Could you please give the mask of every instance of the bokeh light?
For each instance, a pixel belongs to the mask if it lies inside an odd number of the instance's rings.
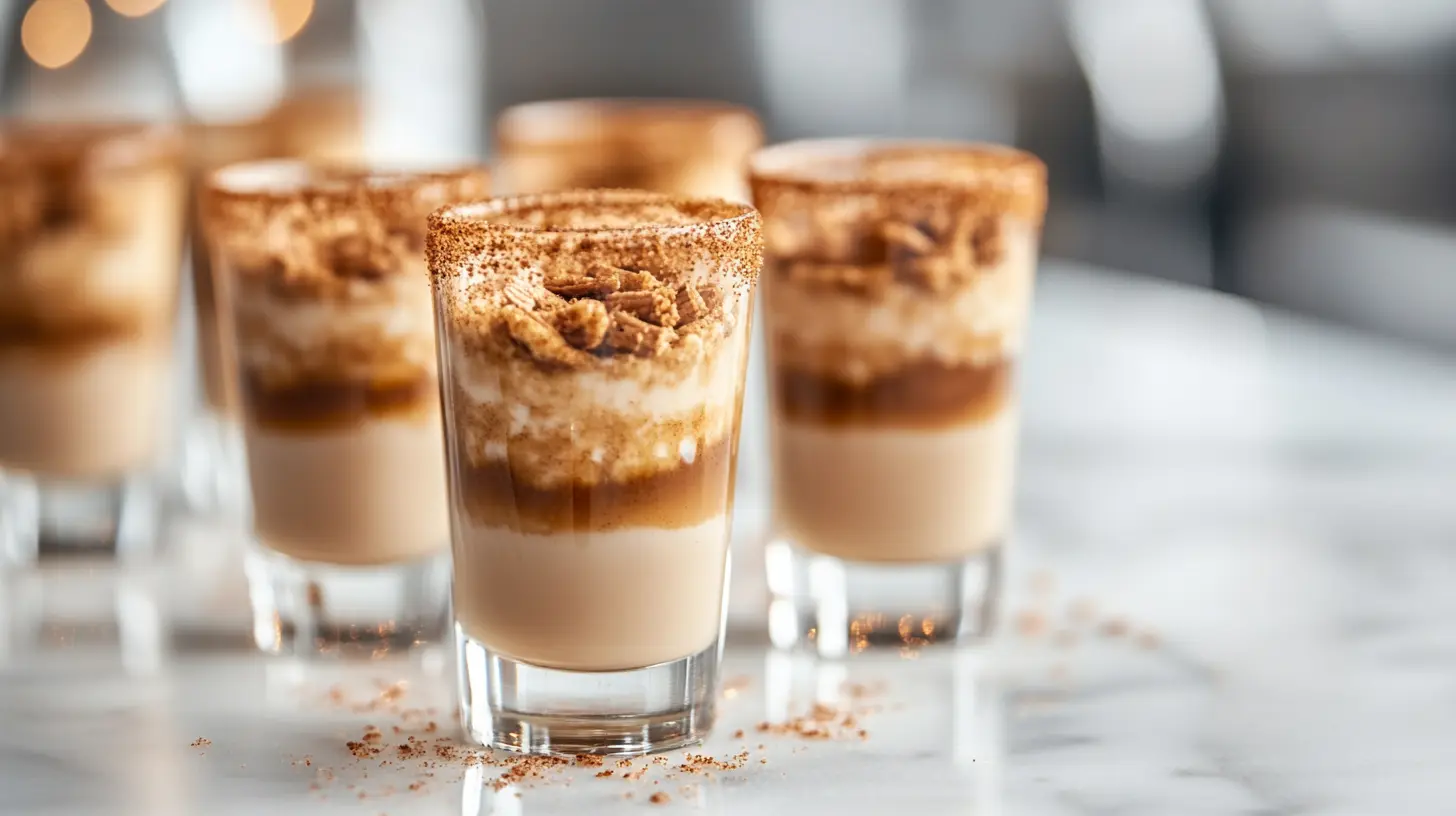
[[[314,10],[314,0],[267,0],[273,18],[277,42],[286,42],[300,33],[307,24]]]
[[[36,0],[26,12],[21,25],[21,43],[26,54],[37,64],[52,69],[63,67],[78,58],[86,48],[92,34],[92,15],[86,0]]]
[[[162,6],[166,0],[106,0],[108,6],[119,14],[129,17],[142,17],[154,11]]]

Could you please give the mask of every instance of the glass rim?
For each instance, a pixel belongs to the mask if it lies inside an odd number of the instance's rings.
[[[32,167],[37,155],[61,156],[73,153],[87,169],[95,171],[123,170],[144,166],[156,161],[181,160],[185,149],[184,135],[180,127],[172,123],[140,120],[29,120],[21,118],[0,119],[0,167],[11,171]]]
[[[278,204],[302,198],[347,201],[377,197],[394,199],[414,195],[439,184],[472,180],[489,183],[489,167],[480,163],[389,163],[292,159],[284,158],[255,160],[227,164],[208,173],[205,185],[211,195],[224,200]]]
[[[527,102],[509,106],[497,117],[495,128],[498,142],[503,148],[519,149],[535,147],[573,146],[611,140],[629,141],[650,139],[655,128],[706,127],[714,130],[723,123],[741,123],[747,126],[743,135],[762,140],[762,126],[757,112],[750,107],[722,100],[704,98],[604,97],[583,97]],[[608,131],[604,140],[602,131]]]
[[[619,239],[635,236],[685,236],[714,229],[756,222],[759,218],[758,211],[750,205],[721,198],[684,196],[630,189],[580,189],[503,197],[445,205],[429,215],[429,232],[433,235],[438,232],[467,233],[482,237],[530,239],[545,239],[568,236],[583,238]],[[667,206],[694,220],[690,223],[668,223],[636,222],[621,226],[557,227],[540,227],[527,224],[494,222],[490,217],[566,208],[626,208],[643,206]],[[708,213],[701,217],[694,214],[695,210]]]
[[[794,140],[771,145],[754,152],[748,159],[748,176],[753,185],[772,185],[826,193],[893,193],[899,191],[920,191],[974,192],[980,189],[1013,189],[1033,195],[1036,187],[1045,190],[1046,166],[1037,156],[1014,147],[995,143],[946,139],[848,137]],[[915,175],[896,177],[875,177],[856,170],[866,159],[897,156],[975,170],[959,177]]]

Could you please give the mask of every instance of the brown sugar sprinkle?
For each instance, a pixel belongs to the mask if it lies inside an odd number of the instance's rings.
[[[666,766],[670,764],[666,757],[661,756],[653,757],[652,764],[660,766]]]
[[[621,779],[629,781],[634,781],[642,779],[646,775],[650,768],[645,767],[640,769],[622,774]]]
[[[1119,638],[1128,634],[1129,630],[1129,626],[1125,619],[1118,618],[1113,618],[1104,622],[1100,628],[1101,635],[1111,638]]]
[[[733,738],[737,739],[741,739],[744,737],[745,733],[743,729],[737,729],[733,734]]]
[[[608,769],[599,772],[594,776],[597,778],[606,778],[610,777],[614,775],[614,771]]]
[[[1019,612],[1015,619],[1015,628],[1021,636],[1030,638],[1042,636],[1047,631],[1048,623],[1045,615],[1037,610],[1027,609]]]
[[[583,754],[574,756],[574,761],[576,765],[586,767],[600,767],[605,763],[602,757],[594,755]]]
[[[629,768],[633,767],[633,763],[631,759],[621,759],[616,763],[618,768]]]
[[[747,689],[752,680],[747,676],[739,675],[724,681],[722,688],[722,696],[726,699],[731,699],[737,696],[738,694]]]
[[[191,747],[198,748],[211,746],[212,740],[203,737],[199,737],[191,743]]]
[[[664,792],[659,791],[652,794],[649,798],[649,802],[660,805],[669,803],[671,801],[671,797]]]

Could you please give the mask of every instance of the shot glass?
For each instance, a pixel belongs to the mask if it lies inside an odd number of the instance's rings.
[[[488,181],[483,169],[411,173],[352,170],[293,161],[273,161],[227,166],[212,175],[204,202],[223,327],[230,338],[252,497],[252,538],[247,564],[257,646],[265,651],[312,656],[396,652],[443,637],[448,628],[448,515],[435,360],[434,320],[423,252],[426,214],[440,205],[484,196]]]
[[[636,191],[577,192],[508,198],[440,210],[431,216],[427,251],[436,297],[452,517],[455,611],[461,714],[465,733],[482,744],[530,753],[640,754],[700,741],[714,720],[740,410],[754,287],[761,262],[760,220],[750,206],[720,200],[684,199]]]
[[[173,331],[180,266],[185,193],[179,134],[165,127],[134,124],[19,124],[0,128],[0,561],[29,564],[42,554],[82,551],[119,556],[147,553],[156,542],[157,498],[173,369]]]
[[[250,120],[193,124],[187,128],[187,150],[193,185],[190,225],[190,261],[195,312],[200,406],[190,423],[182,449],[181,488],[189,506],[195,511],[232,517],[245,515],[248,500],[247,477],[240,429],[237,420],[237,399],[225,367],[226,351],[217,318],[218,306],[208,245],[203,235],[200,198],[211,173],[225,165],[280,157],[358,163],[364,151],[362,114],[353,93],[317,90],[290,97],[269,114]]]
[[[965,143],[829,140],[789,143],[762,150],[751,160],[751,185],[765,223],[764,311],[769,350],[774,533],[766,553],[771,639],[779,647],[806,647],[825,657],[840,657],[879,643],[903,647],[970,638],[988,631],[998,601],[1002,546],[1010,534],[1018,417],[1013,375],[1027,322],[1046,196],[1045,167],[1037,158],[1009,148]]]
[[[762,144],[762,127],[752,110],[725,103],[701,100],[577,99],[529,103],[505,109],[496,122],[498,161],[496,172],[497,191],[510,194],[539,193],[581,188],[632,188],[685,196],[713,197],[746,202],[748,194],[744,170],[747,157]]]

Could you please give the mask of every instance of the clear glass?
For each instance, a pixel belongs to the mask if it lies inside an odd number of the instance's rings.
[[[114,555],[145,554],[156,544],[158,479],[171,391],[174,318],[179,277],[185,192],[179,136],[171,129],[141,125],[9,125],[0,136],[0,560],[27,564],[43,553],[85,551]]]
[[[783,144],[758,153],[750,164],[754,198],[765,219],[765,329],[769,344],[774,533],[767,552],[771,639],[781,647],[805,647],[825,656],[840,657],[879,644],[901,647],[962,640],[989,632],[999,596],[1002,545],[1010,535],[1018,416],[1013,375],[1028,318],[1046,190],[1044,165],[1029,154],[992,145],[832,140]]]
[[[699,742],[714,720],[739,424],[753,292],[761,260],[758,215],[745,205],[623,190],[526,196],[443,210],[431,217],[428,252],[436,294],[451,496],[455,609],[463,725],[473,740],[509,750],[546,753],[638,754]]]
[[[188,430],[183,452],[182,487],[189,504],[195,511],[241,517],[247,513],[248,491],[235,396],[226,368],[210,254],[202,233],[201,210],[197,205],[208,176],[224,165],[279,157],[315,160],[360,161],[363,151],[362,114],[355,94],[345,89],[314,89],[293,94],[260,118],[235,121],[194,123],[187,128],[188,158],[193,181],[190,253],[195,314],[201,409]]]
[[[584,188],[632,188],[692,197],[713,197],[746,202],[748,195],[743,171],[747,157],[762,144],[762,129],[753,111],[725,103],[700,100],[579,99],[528,103],[505,109],[496,123],[498,192],[513,194],[535,193]]]
[[[252,496],[253,548],[247,562],[257,645],[266,651],[309,655],[378,654],[443,638],[448,618],[448,521],[431,300],[422,251],[426,213],[444,204],[483,197],[489,183],[483,169],[470,168],[444,172],[387,173],[275,161],[230,166],[212,174],[203,204],[218,286],[219,319],[237,357],[230,370],[239,402]]]

